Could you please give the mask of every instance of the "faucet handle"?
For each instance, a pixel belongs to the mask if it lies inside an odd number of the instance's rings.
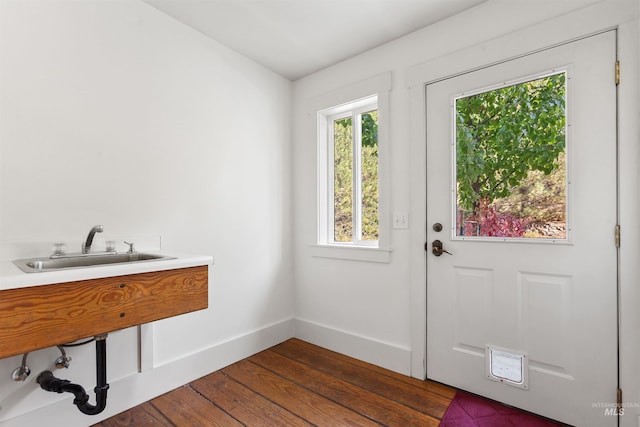
[[[116,250],[116,242],[113,240],[109,240],[105,241],[105,251],[108,252],[115,252]]]
[[[52,255],[64,255],[66,252],[66,247],[65,243],[54,243],[52,249]]]
[[[134,247],[134,243],[131,243],[124,241],[125,244],[129,245],[129,251],[128,249],[127,253],[135,253],[136,251]]]

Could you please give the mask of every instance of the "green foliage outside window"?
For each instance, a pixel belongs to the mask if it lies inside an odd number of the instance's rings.
[[[378,240],[378,124],[378,111],[376,110],[362,115],[362,229],[362,240]]]
[[[352,118],[345,118],[334,122],[334,241],[339,242],[353,242],[353,165]],[[362,185],[362,235],[359,239],[366,240],[378,240],[378,234],[378,111],[373,111],[362,114],[362,155],[361,159],[362,173],[361,181]]]
[[[478,234],[522,237],[527,224],[545,217],[565,221],[565,114],[565,74],[561,73],[543,78],[494,90],[458,99],[456,103],[456,161],[458,214],[463,217],[458,225],[459,234],[465,234],[465,220],[470,219],[481,229],[483,220],[490,217],[496,224],[486,224],[485,230],[493,229],[497,234]],[[516,235],[500,228],[512,226],[517,229]],[[523,198],[523,194],[536,193],[540,193],[530,200]]]
[[[353,233],[352,212],[353,176],[352,121],[351,117],[334,122],[334,240],[337,242],[348,242],[352,241]]]

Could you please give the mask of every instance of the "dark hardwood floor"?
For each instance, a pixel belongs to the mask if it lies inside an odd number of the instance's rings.
[[[414,379],[330,351],[296,339],[292,339],[229,366],[99,423],[95,427],[150,426],[335,426],[437,426],[455,393],[454,389],[436,383]]]

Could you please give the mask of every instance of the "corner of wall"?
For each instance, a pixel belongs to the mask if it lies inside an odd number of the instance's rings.
[[[300,318],[295,318],[294,323],[295,337],[308,342],[339,353],[379,366],[404,375],[410,375],[411,350],[405,347],[348,332]]]

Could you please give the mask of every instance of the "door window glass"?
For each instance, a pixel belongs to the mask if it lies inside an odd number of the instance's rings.
[[[454,99],[455,131],[455,237],[533,238],[567,240],[566,96],[566,71],[530,80],[472,94],[462,94]]]

